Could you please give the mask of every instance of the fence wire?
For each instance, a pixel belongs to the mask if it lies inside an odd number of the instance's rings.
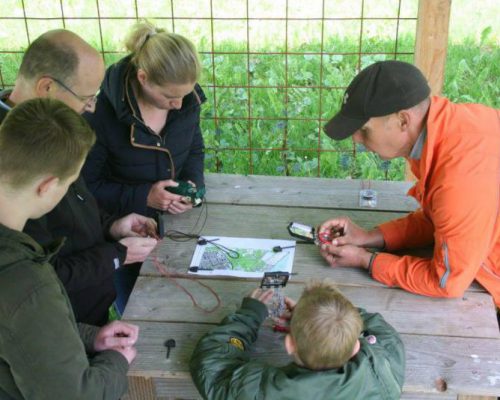
[[[418,0],[248,0],[57,0],[2,0],[0,7],[0,85],[4,88],[12,88],[24,50],[38,36],[49,29],[64,28],[75,32],[101,51],[107,66],[125,55],[122,44],[128,29],[140,19],[146,18],[157,25],[190,38],[198,48],[205,69],[200,82],[209,100],[202,110],[202,128],[206,144],[206,167],[209,171],[229,173],[383,179],[394,179],[404,168],[404,163],[384,162],[349,141],[333,142],[322,131],[323,124],[338,110],[345,88],[360,69],[378,60],[393,59],[413,61]]]

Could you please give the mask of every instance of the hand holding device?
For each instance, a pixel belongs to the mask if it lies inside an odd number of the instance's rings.
[[[195,207],[200,205],[203,201],[204,196],[206,191],[204,186],[198,189],[193,183],[179,180],[180,181],[175,181],[179,186],[171,186],[165,187],[165,191],[166,190],[172,193],[182,196]]]

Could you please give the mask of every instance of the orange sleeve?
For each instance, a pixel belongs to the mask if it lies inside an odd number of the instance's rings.
[[[492,241],[495,224],[498,218],[499,196],[498,159],[485,153],[469,157],[473,160],[467,163],[451,157],[442,164],[433,186],[429,191],[428,205],[434,226],[434,251],[432,260],[409,256],[401,257],[383,253],[376,256],[372,269],[374,279],[391,286],[398,286],[406,290],[424,295],[444,297],[460,297],[475,278],[481,265],[486,259],[493,245]],[[393,229],[388,230],[389,245],[415,243],[415,237],[393,238],[397,235],[419,230],[400,223],[403,228],[400,233]],[[405,222],[410,223],[411,219]]]
[[[434,226],[421,209],[420,209],[402,218],[387,222],[380,225],[378,227],[382,234],[384,239],[386,249],[392,251],[407,248],[417,248],[431,245],[434,240]]]

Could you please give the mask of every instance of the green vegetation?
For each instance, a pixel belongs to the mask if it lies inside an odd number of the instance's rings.
[[[336,143],[322,133],[321,127],[338,109],[344,89],[355,75],[358,69],[379,60],[395,58],[412,62],[418,0],[338,0],[325,2],[324,15],[346,18],[359,17],[364,3],[364,23],[357,19],[325,20],[324,25],[316,18],[322,15],[323,0],[287,0],[289,21],[267,20],[263,17],[284,17],[284,1],[262,0],[249,0],[249,31],[244,19],[246,15],[247,0],[200,0],[196,2],[169,1],[159,10],[156,0],[104,0],[99,2],[101,21],[94,3],[84,0],[65,0],[61,3],[44,0],[2,0],[3,27],[0,38],[0,78],[5,87],[13,84],[23,51],[29,40],[47,30],[63,26],[61,7],[65,16],[64,26],[75,31],[97,48],[103,49],[107,66],[123,56],[121,44],[130,26],[140,17],[148,17],[160,26],[192,38],[200,52],[204,69],[200,82],[208,98],[202,112],[202,128],[207,147],[206,170],[229,173],[404,180],[405,160],[384,161],[348,140]],[[455,102],[478,102],[500,108],[500,83],[499,14],[497,0],[454,0],[450,22],[450,37],[443,94]],[[398,15],[404,18],[399,22],[374,18],[393,18]],[[211,23],[211,3],[217,19]],[[23,3],[28,17],[27,25],[23,19]],[[198,20],[187,19],[193,17],[207,18]],[[364,39],[359,41],[360,28]],[[321,39],[322,27],[324,35],[323,46]],[[280,54],[286,50],[293,54]]]

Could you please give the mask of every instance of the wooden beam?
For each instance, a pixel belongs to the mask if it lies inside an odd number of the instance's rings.
[[[430,86],[432,95],[440,95],[443,87],[447,52],[449,25],[451,6],[451,0],[419,0],[414,63],[421,70],[428,81]],[[407,163],[405,174],[406,181],[415,181],[415,177]]]
[[[451,6],[451,0],[420,0],[419,3],[415,51],[415,65],[419,67],[428,80],[432,94],[436,95],[440,94],[443,86],[447,51],[449,22]]]

